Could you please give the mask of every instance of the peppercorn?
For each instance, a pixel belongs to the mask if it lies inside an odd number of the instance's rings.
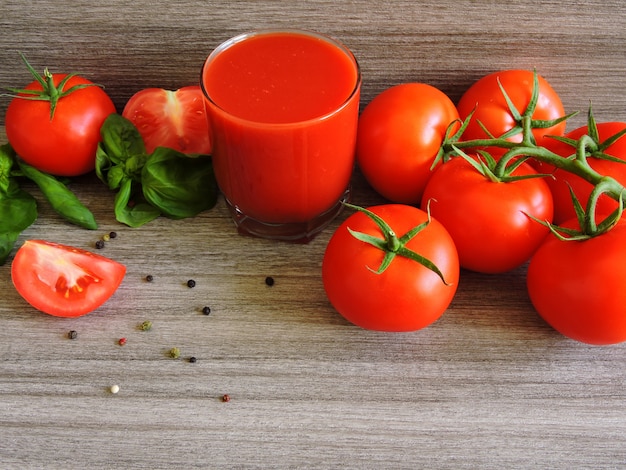
[[[190,289],[191,288],[195,287],[196,283],[195,280],[191,279],[187,281],[187,285]]]
[[[78,335],[77,332],[78,331],[72,330],[68,332],[68,338],[73,340],[77,338]]]
[[[266,285],[271,287],[272,286],[274,285],[274,278],[270,276],[268,276],[267,278],[266,276],[265,283]]]
[[[222,401],[225,402],[229,402],[230,400],[230,396],[228,394],[224,394],[222,397]]]
[[[113,239],[117,237],[117,233],[115,231],[111,231],[109,234],[109,236],[112,240]]]
[[[100,249],[104,248],[105,244],[106,243],[102,240],[98,240],[97,242],[96,240],[95,247],[96,249]]]
[[[146,320],[140,325],[140,329],[144,331],[148,331],[151,330],[152,326],[152,322],[148,320]]]
[[[191,363],[195,363],[197,362],[197,358],[193,356],[189,358],[189,362]]]
[[[180,349],[176,347],[174,347],[170,349],[169,353],[172,358],[176,359],[180,357]]]
[[[203,306],[202,312],[203,314],[209,316],[211,312],[211,308],[209,306],[205,306],[204,308]]]
[[[153,275],[147,275],[145,279],[146,279],[147,282],[152,282],[154,279]]]
[[[113,394],[117,394],[120,390],[120,386],[118,385],[112,385],[110,388],[110,392]]]
[[[121,346],[124,346],[126,344],[127,340],[125,337],[123,337],[118,340],[118,344]]]
[[[106,234],[102,236],[102,240],[105,242],[109,241],[110,239],[110,238],[109,234]]]

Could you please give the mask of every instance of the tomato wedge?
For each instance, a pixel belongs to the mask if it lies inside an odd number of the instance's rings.
[[[132,96],[126,104],[121,115],[130,120],[137,128],[143,139],[148,153],[152,153],[156,147],[161,146],[171,148],[186,154],[210,154],[211,146],[209,131],[202,92],[199,86],[194,85],[181,88],[175,91],[158,88],[149,88],[141,90]]]
[[[82,249],[41,240],[27,240],[18,250],[13,261],[11,269],[12,281],[19,294],[35,308],[50,315],[62,317],[76,317],[84,315],[96,309],[108,300],[121,284],[126,272],[125,266],[113,260]]]

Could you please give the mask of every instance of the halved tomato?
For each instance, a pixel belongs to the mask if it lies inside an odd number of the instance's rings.
[[[121,284],[126,272],[125,266],[113,260],[82,249],[41,240],[27,240],[18,250],[12,263],[11,272],[13,284],[22,297],[35,308],[53,316],[68,317],[76,317],[84,315],[96,309],[108,300]]]
[[[144,141],[147,153],[152,153],[156,147],[162,146],[174,149],[186,154],[210,154],[211,148],[208,123],[204,106],[204,100],[200,86],[194,85],[181,88],[175,91],[158,88],[149,88],[141,90],[132,96],[126,104],[121,115],[128,119],[136,126]]]

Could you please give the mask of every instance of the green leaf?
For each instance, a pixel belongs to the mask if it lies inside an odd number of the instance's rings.
[[[6,196],[0,196],[0,265],[4,264],[9,256],[20,233],[34,223],[38,216],[36,199],[25,191],[17,189],[10,197]]]
[[[212,208],[217,200],[217,185],[215,181],[211,159],[207,156],[191,157],[171,149],[159,146],[150,156],[143,168],[141,180],[144,198],[151,204],[159,209],[165,215],[174,219],[180,219],[194,216],[203,211]]]
[[[101,128],[101,147],[112,164],[118,164],[124,162],[129,158],[138,155],[146,153],[144,142],[139,132],[132,122],[118,114],[114,113],[107,117]]]
[[[70,222],[81,227],[93,230],[99,228],[93,215],[89,209],[80,202],[73,192],[68,189],[66,185],[59,181],[53,176],[42,172],[18,159],[18,164],[24,176],[33,181],[40,189],[54,210],[64,218]]]
[[[11,174],[15,161],[15,152],[9,143],[4,145],[0,146],[0,198],[3,195],[8,196],[15,190],[16,184]]]
[[[135,183],[130,179],[126,179],[122,184],[119,191],[116,195],[114,203],[114,209],[116,220],[133,228],[139,227],[153,220],[161,215],[161,211],[149,204],[140,200],[136,202],[132,196],[138,196],[134,191]]]

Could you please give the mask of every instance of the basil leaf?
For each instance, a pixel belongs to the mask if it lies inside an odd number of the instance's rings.
[[[20,169],[24,176],[33,181],[40,189],[54,210],[64,218],[70,222],[81,227],[93,230],[99,228],[93,215],[89,209],[83,205],[71,190],[64,184],[51,175],[44,173],[20,160],[17,160]]]
[[[3,195],[7,196],[15,190],[17,184],[11,174],[15,159],[15,152],[9,143],[4,145],[0,146],[0,198]]]
[[[0,266],[5,263],[13,248],[21,232],[34,223],[38,215],[36,199],[28,193],[20,188],[13,174],[13,169],[16,159],[14,149],[8,144],[0,146]]]
[[[34,223],[38,216],[36,201],[33,196],[22,190],[18,189],[12,192],[11,196],[0,196],[0,265],[4,264],[11,252],[20,233]]]
[[[138,130],[131,121],[116,113],[113,113],[107,117],[101,128],[101,135],[102,139],[101,144],[103,150],[113,164],[123,163],[130,157],[146,153],[144,142]]]
[[[149,157],[143,168],[141,179],[144,198],[151,204],[161,210],[163,214],[173,219],[180,219],[194,216],[203,211],[212,208],[217,202],[217,186],[214,176],[211,157],[206,156],[190,157],[180,152],[164,147],[158,147]]]
[[[141,196],[141,194],[133,194],[135,183],[130,179],[126,179],[122,184],[119,191],[116,195],[114,203],[114,209],[116,220],[133,228],[139,227],[153,220],[161,215],[160,211],[151,205],[141,200],[137,201],[133,200],[133,196]]]

